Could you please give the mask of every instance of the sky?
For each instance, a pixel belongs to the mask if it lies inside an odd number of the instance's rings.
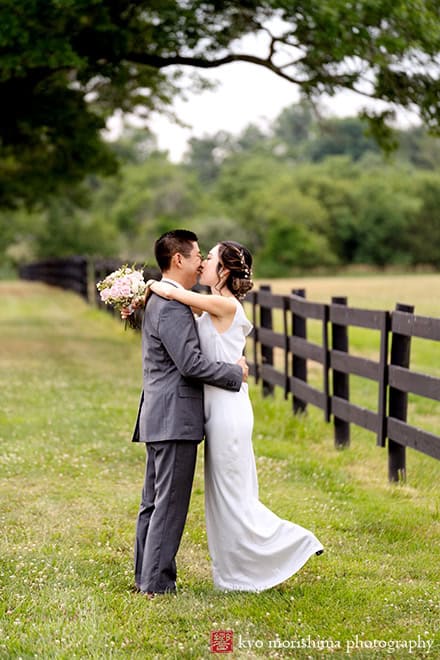
[[[187,93],[187,101],[176,98],[171,109],[187,127],[182,127],[162,114],[154,113],[148,122],[149,126],[158,139],[158,147],[169,152],[170,159],[175,162],[181,160],[190,138],[213,134],[221,129],[237,135],[248,123],[255,123],[264,129],[284,108],[299,102],[299,88],[260,66],[242,62],[234,62],[215,69],[197,71],[209,80],[219,82],[215,90],[205,90],[200,93]],[[332,98],[328,97],[322,99],[320,110],[324,115],[345,116],[355,115],[366,105],[368,100],[353,93],[345,92]],[[248,34],[234,49],[264,55],[266,49],[265,34],[257,36]],[[116,137],[120,131],[121,122],[116,116],[110,123],[110,137]],[[375,103],[374,108],[383,105]]]
[[[264,129],[286,107],[299,102],[299,92],[297,86],[256,65],[239,62],[235,62],[213,70],[203,72],[204,77],[218,81],[218,85],[215,90],[205,90],[199,94],[187,93],[187,100],[176,99],[172,106],[173,111],[187,127],[180,126],[165,116],[154,112],[148,123],[153,133],[157,136],[159,149],[168,151],[172,161],[177,162],[181,159],[190,138],[211,134],[224,130],[237,135],[250,123],[255,123]],[[345,116],[356,114],[365,104],[365,99],[347,92],[332,98],[323,99],[321,110],[326,114]],[[115,137],[119,134],[120,122],[117,117],[110,121],[110,136]]]

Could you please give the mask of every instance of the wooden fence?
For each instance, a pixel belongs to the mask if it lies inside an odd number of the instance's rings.
[[[333,418],[335,443],[337,447],[347,446],[350,441],[350,424],[354,424],[375,433],[379,447],[388,446],[388,472],[390,481],[405,480],[406,466],[406,446],[440,460],[440,437],[407,423],[408,392],[436,401],[440,401],[440,378],[409,370],[411,337],[440,341],[440,319],[413,315],[413,307],[398,304],[393,312],[349,308],[345,298],[332,298],[331,304],[306,301],[304,290],[294,290],[290,296],[273,295],[268,285],[248,294],[246,301],[251,304],[254,329],[248,358],[251,373],[262,385],[265,396],[272,393],[275,386],[283,388],[286,399],[291,393],[294,413],[303,412],[309,403],[323,410],[324,418],[328,422]],[[374,360],[349,354],[348,327],[361,327],[379,332],[379,359]],[[378,394],[374,411],[350,402],[349,375],[376,382]],[[321,388],[308,384],[308,361],[320,364],[322,374]],[[307,320],[317,321],[320,325],[321,343],[307,340]],[[273,329],[273,310],[281,312],[281,332]],[[277,348],[282,357],[274,362],[274,352]]]
[[[321,409],[327,422],[333,421],[336,447],[346,447],[350,441],[350,423],[374,432],[379,446],[388,448],[388,470],[390,482],[405,479],[407,446],[440,460],[440,436],[417,428],[407,423],[408,394],[412,393],[435,401],[440,401],[440,378],[410,370],[410,351],[412,337],[440,341],[440,319],[413,315],[413,307],[398,304],[393,312],[369,310],[348,307],[346,298],[332,298],[331,304],[306,301],[304,290],[294,290],[290,296],[272,294],[269,286],[261,286],[259,290],[248,293],[245,301],[251,305],[254,329],[251,338],[251,349],[247,355],[251,374],[262,386],[264,395],[272,394],[275,387],[283,388],[286,399],[291,395],[294,414],[304,412],[309,404]],[[111,259],[89,260],[83,257],[71,257],[64,259],[51,259],[24,266],[19,270],[22,279],[37,280],[75,291],[91,302],[111,312],[112,308],[101,303],[95,283],[123,264],[121,260]],[[379,359],[375,361],[349,353],[349,327],[365,328],[379,333]],[[378,392],[375,411],[350,402],[350,375],[376,382]],[[319,364],[322,373],[321,388],[308,382],[308,362]],[[320,343],[312,342],[307,337],[307,320],[312,320],[320,325]],[[157,268],[145,268],[145,278],[160,277]],[[274,312],[281,318],[281,331],[273,330]],[[281,359],[274,360],[274,350],[281,354]]]
[[[89,263],[87,258],[79,256],[64,258],[53,258],[43,260],[20,266],[19,274],[22,279],[39,281],[73,291],[87,299],[89,298]]]
[[[105,258],[97,259],[91,259],[79,256],[47,259],[22,266],[19,270],[19,274],[22,279],[40,281],[76,292],[90,302],[112,314],[116,313],[114,309],[101,301],[96,285],[97,282],[103,279],[112,272],[122,266],[124,262],[120,259]],[[144,279],[155,278],[160,279],[160,271],[155,267],[144,267]]]

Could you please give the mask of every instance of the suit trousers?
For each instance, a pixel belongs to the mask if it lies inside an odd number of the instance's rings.
[[[164,441],[146,444],[147,458],[144,483],[141,502],[137,520],[134,558],[135,570],[135,583],[142,592],[153,592],[157,593],[174,592],[176,588],[176,563],[175,559],[180,543],[188,511],[195,469],[198,441]]]

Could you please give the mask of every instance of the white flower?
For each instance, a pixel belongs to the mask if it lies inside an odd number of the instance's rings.
[[[142,271],[134,269],[124,265],[110,274],[96,285],[100,293],[101,300],[105,303],[119,309],[123,307],[130,307],[134,308],[134,304],[139,305],[145,292],[146,286]]]

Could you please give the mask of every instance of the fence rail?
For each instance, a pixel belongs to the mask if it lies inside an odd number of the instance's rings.
[[[323,410],[325,422],[333,421],[335,445],[341,448],[350,444],[350,425],[354,424],[375,434],[379,446],[388,448],[388,473],[390,481],[404,480],[406,476],[406,446],[440,460],[440,436],[407,423],[408,393],[440,402],[440,378],[410,370],[411,339],[415,337],[440,342],[440,319],[414,315],[414,308],[406,305],[397,305],[395,311],[369,310],[348,307],[346,298],[333,298],[330,304],[307,301],[304,290],[293,290],[291,295],[274,295],[268,285],[247,294],[246,303],[251,304],[254,329],[251,335],[251,346],[247,356],[251,374],[258,384],[261,380],[264,395],[271,395],[276,387],[282,388],[286,399],[291,395],[294,414],[306,411],[308,404]],[[63,259],[51,259],[24,266],[19,270],[22,279],[37,280],[75,291],[91,302],[109,311],[114,311],[100,300],[95,284],[124,263],[115,259],[88,260],[82,256]],[[379,359],[375,360],[350,354],[348,330],[351,326],[379,332]],[[377,383],[378,391],[375,410],[365,408],[350,401],[350,375]],[[321,388],[308,382],[309,361],[317,363],[322,371]],[[320,323],[320,344],[307,338],[307,324],[309,320]],[[274,311],[281,316],[282,332],[273,329]],[[159,277],[159,271],[154,268],[145,268],[145,277]],[[276,353],[282,352],[282,360],[273,360]]]
[[[251,337],[252,346],[248,354],[251,374],[255,376],[257,382],[262,381],[264,395],[272,394],[274,387],[282,387],[286,398],[291,394],[295,413],[305,411],[309,404],[321,409],[327,422],[333,419],[335,444],[339,448],[350,444],[350,425],[354,424],[375,434],[379,446],[388,448],[388,473],[390,481],[404,480],[406,476],[406,446],[440,460],[440,436],[410,425],[407,421],[408,393],[440,402],[440,378],[410,370],[411,337],[440,341],[440,319],[414,315],[413,307],[398,304],[395,311],[369,310],[348,307],[346,298],[333,298],[331,304],[318,303],[305,300],[305,290],[295,290],[288,296],[273,295],[267,285],[265,289],[249,293],[245,301],[252,306],[252,317],[255,329]],[[351,326],[379,332],[379,355],[377,360],[350,354],[348,330]],[[350,375],[377,383],[378,392],[375,409],[371,410],[350,401]],[[317,362],[322,370],[322,389],[308,382],[308,361]],[[307,337],[307,320],[318,321],[321,325],[321,343],[312,342]],[[283,331],[273,331],[273,314],[274,310],[281,310]],[[274,363],[274,349],[282,350],[283,358]],[[287,313],[291,314],[290,331],[287,322]]]
[[[20,277],[27,280],[40,281],[66,289],[72,290],[88,300],[89,272],[88,274],[89,262],[85,257],[77,256],[65,258],[57,258],[47,259],[29,264],[22,265],[19,270]]]
[[[75,256],[63,258],[52,258],[21,266],[18,273],[22,279],[40,281],[78,293],[88,301],[112,314],[116,313],[114,309],[101,301],[96,285],[97,282],[103,279],[112,272],[122,266],[125,262],[121,259],[111,258],[90,259],[82,256]],[[160,271],[155,267],[144,267],[144,279],[160,278]]]

